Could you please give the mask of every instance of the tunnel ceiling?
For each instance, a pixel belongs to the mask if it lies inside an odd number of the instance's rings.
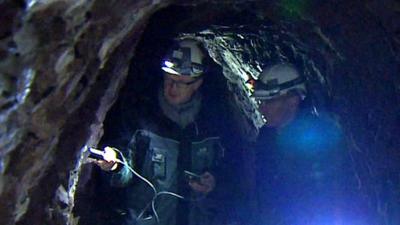
[[[223,66],[224,74],[229,82],[244,75],[256,76],[259,71],[256,63],[229,64],[225,58],[218,54],[231,52],[220,46],[224,43],[232,47],[236,43],[242,48],[248,44],[247,39],[241,42],[224,42],[223,37],[252,36],[278,28],[278,32],[286,32],[289,43],[296,43],[296,49],[304,49],[302,61],[309,69],[310,79],[318,79],[329,98],[329,109],[336,113],[348,135],[352,150],[352,156],[359,180],[360,189],[379,212],[383,225],[394,212],[390,206],[399,203],[383,189],[398,193],[399,132],[399,119],[400,3],[394,0],[346,1],[293,1],[289,0],[263,1],[248,0],[226,1],[177,1],[157,0],[118,1],[76,0],[70,1],[54,0],[0,1],[0,140],[0,224],[76,224],[79,220],[71,213],[74,205],[74,197],[82,161],[80,152],[85,144],[95,146],[102,134],[102,123],[108,110],[115,100],[128,74],[129,62],[131,58],[142,54],[138,45],[151,26],[160,28],[155,34],[169,38],[181,33],[195,36],[207,44],[216,62]],[[284,46],[275,43],[273,34],[262,46]],[[161,12],[168,20],[155,22]],[[282,35],[280,40],[286,41],[286,36]],[[240,59],[242,53],[233,55]]]

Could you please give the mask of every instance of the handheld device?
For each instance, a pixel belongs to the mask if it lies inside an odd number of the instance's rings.
[[[104,156],[105,152],[94,148],[89,147],[88,150],[89,150],[89,154],[88,157],[94,159],[100,160],[104,160]]]
[[[201,176],[192,172],[185,170],[184,171],[184,175],[186,179],[186,180],[191,181],[200,182],[200,180]]]
[[[110,147],[106,146],[108,147],[105,147],[104,151],[89,147],[88,149],[89,151],[88,159],[89,158],[101,160],[107,160],[105,161],[111,160],[122,163],[121,162],[122,160],[120,157],[115,151],[119,151],[117,149]]]

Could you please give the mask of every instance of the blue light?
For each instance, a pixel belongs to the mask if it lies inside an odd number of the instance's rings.
[[[310,118],[295,122],[294,124],[290,125],[282,131],[278,137],[278,145],[282,147],[286,151],[290,151],[294,153],[316,153],[320,152],[333,150],[339,144],[341,136],[341,132],[340,130],[333,121]]]

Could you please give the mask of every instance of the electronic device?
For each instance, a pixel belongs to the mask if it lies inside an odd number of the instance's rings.
[[[184,175],[186,180],[191,181],[199,182],[200,184],[201,176],[192,172],[185,170],[184,171]]]
[[[88,158],[90,158],[100,160],[104,160],[104,156],[105,152],[94,148],[88,147],[89,153]]]

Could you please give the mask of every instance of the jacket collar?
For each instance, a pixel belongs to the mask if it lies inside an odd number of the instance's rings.
[[[158,93],[158,97],[159,105],[164,115],[171,120],[177,124],[183,129],[184,128],[189,124],[194,122],[200,110],[202,97],[200,93],[198,92],[196,93],[190,101],[184,104],[176,106],[169,104],[166,100],[163,93],[162,89],[161,87]]]

